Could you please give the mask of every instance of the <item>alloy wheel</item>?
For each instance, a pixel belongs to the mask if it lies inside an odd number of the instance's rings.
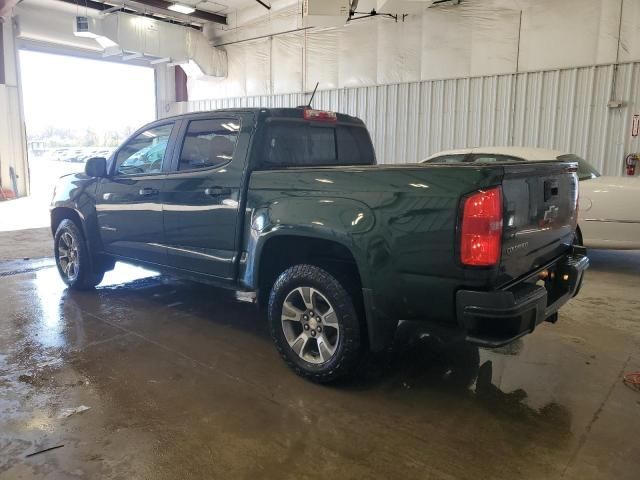
[[[297,287],[286,295],[282,309],[281,322],[284,335],[291,349],[302,359],[313,364],[321,364],[327,362],[335,355],[340,339],[340,328],[335,310],[325,295],[311,287]]]
[[[58,242],[58,260],[61,270],[69,281],[73,281],[77,278],[79,270],[79,262],[78,245],[73,236],[69,232],[65,231],[60,236]]]

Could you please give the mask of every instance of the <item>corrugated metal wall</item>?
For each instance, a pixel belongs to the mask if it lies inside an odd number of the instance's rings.
[[[403,163],[417,161],[440,150],[487,145],[508,145],[552,148],[579,154],[593,163],[605,175],[621,175],[624,154],[640,150],[639,137],[631,138],[631,116],[640,112],[640,63],[630,63],[528,73],[351,88],[318,92],[313,107],[348,113],[362,118],[370,129],[380,163]],[[243,107],[291,107],[304,104],[309,95],[286,94],[278,95],[219,99],[188,102],[188,111]],[[612,96],[624,102],[622,108],[610,108],[606,105]]]

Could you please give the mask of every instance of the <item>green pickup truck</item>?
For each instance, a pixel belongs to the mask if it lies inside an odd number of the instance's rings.
[[[555,161],[480,165],[377,165],[369,134],[362,121],[351,116],[306,108],[281,109],[237,109],[188,114],[159,120],[140,129],[107,159],[94,157],[87,162],[85,173],[63,177],[55,191],[50,213],[56,261],[62,279],[73,289],[94,288],[118,260],[234,290],[266,306],[273,339],[283,358],[299,375],[324,383],[354,372],[366,351],[380,351],[391,345],[399,320],[423,321],[483,347],[500,347],[532,331],[541,321],[556,321],[558,308],[576,294],[588,263],[584,248],[574,244],[578,202],[576,163]]]

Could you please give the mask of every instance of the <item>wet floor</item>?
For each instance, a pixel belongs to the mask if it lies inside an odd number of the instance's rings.
[[[418,324],[402,323],[392,352],[375,360],[359,380],[334,386],[316,386],[293,375],[279,358],[268,335],[266,325],[255,308],[211,287],[166,278],[142,269],[120,265],[95,292],[67,292],[50,261],[0,263],[0,479],[62,478],[165,479],[173,478],[386,478],[503,479],[596,478],[637,479],[640,468],[640,395],[622,384],[622,373],[640,369],[640,253],[596,252],[581,296],[564,309],[556,325],[544,324],[533,334],[503,350],[490,351],[438,339]],[[62,445],[56,449],[28,457],[40,450]]]

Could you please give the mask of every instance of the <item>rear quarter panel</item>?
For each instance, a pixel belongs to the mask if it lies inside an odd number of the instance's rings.
[[[478,287],[489,283],[491,273],[486,271],[469,271],[460,267],[456,261],[455,242],[458,205],[462,195],[483,187],[499,184],[501,169],[440,166],[373,167],[294,169],[252,172],[249,184],[245,228],[245,249],[248,259],[243,280],[249,288],[256,285],[261,246],[271,237],[277,235],[301,235],[337,241],[350,249],[356,261],[364,288],[373,289],[377,304],[389,315],[402,319],[417,318],[439,320],[452,320],[455,289],[463,285]]]

